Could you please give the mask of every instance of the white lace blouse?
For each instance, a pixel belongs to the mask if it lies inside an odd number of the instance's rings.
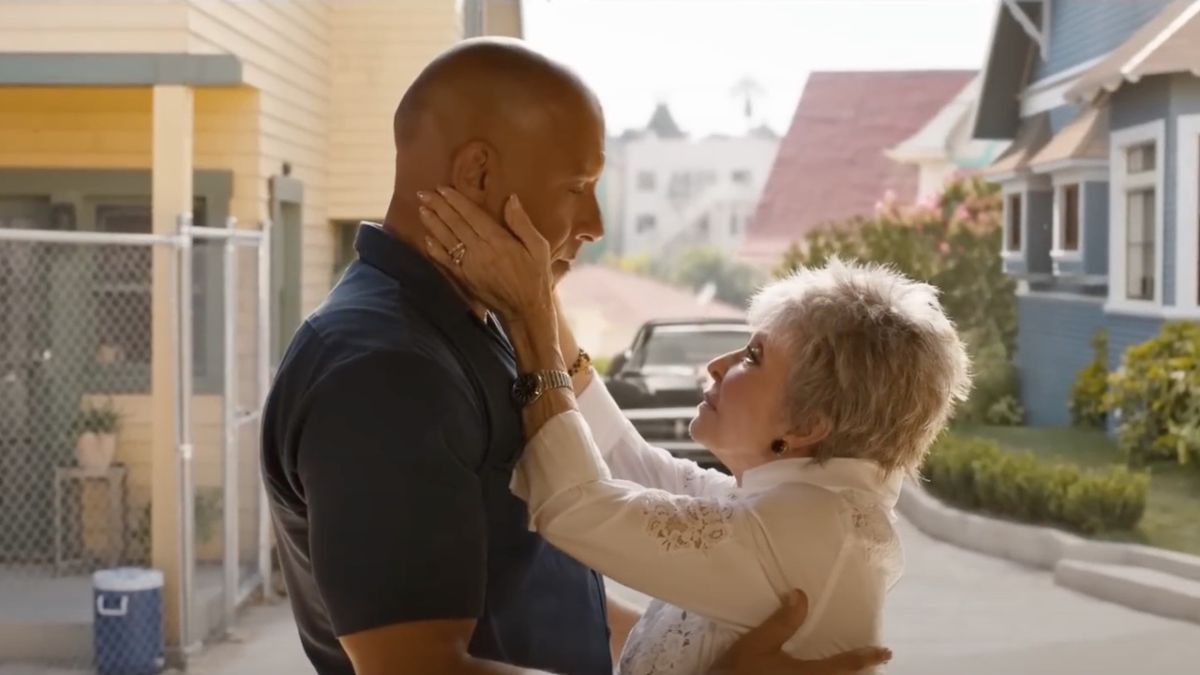
[[[740,486],[729,476],[674,457],[642,439],[597,378],[579,398],[580,411],[557,415],[530,441],[514,473],[511,489],[529,504],[530,526],[555,546],[607,576],[656,598],[634,629],[620,658],[620,675],[692,675],[705,672],[739,634],[760,623],[779,606],[781,596],[793,588],[803,589],[809,597],[809,618],[784,649],[800,658],[821,658],[848,649],[879,644],[883,599],[902,571],[903,555],[893,522],[902,476],[883,478],[877,466],[865,460],[837,459],[818,465],[806,459],[781,459],[745,472]]]

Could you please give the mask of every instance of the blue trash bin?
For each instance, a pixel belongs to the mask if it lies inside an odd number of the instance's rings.
[[[95,665],[99,675],[152,675],[158,672],[160,660],[164,652],[162,593],[164,580],[161,571],[139,568],[119,568],[98,571],[93,574],[94,606],[94,651]]]

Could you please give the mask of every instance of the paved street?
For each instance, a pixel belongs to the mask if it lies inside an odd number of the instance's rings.
[[[891,596],[886,617],[886,639],[897,655],[888,675],[1046,675],[1055,674],[1118,675],[1141,674],[1170,675],[1200,672],[1200,625],[1169,620],[1094,599],[1054,585],[1051,574],[960,549],[932,539],[902,521],[902,534],[907,556],[907,572]]]
[[[963,550],[930,539],[905,522],[901,524],[908,560],[907,573],[891,597],[886,619],[887,643],[897,656],[887,675],[1063,675],[1192,674],[1200,671],[1200,626],[1163,619],[1083,596],[1054,585],[1049,574]],[[238,639],[210,647],[194,660],[189,672],[198,675],[299,675],[309,672],[286,605],[251,608],[239,626]],[[76,675],[62,671],[0,667],[0,675]],[[634,599],[641,595],[620,587],[616,591]]]

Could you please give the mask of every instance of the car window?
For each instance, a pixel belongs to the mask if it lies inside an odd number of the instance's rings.
[[[750,337],[748,332],[735,330],[725,331],[706,330],[697,332],[677,330],[656,330],[649,336],[645,346],[643,366],[696,366],[705,364],[715,357],[744,347]]]

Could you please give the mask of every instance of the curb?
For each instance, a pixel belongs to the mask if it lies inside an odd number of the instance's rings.
[[[896,509],[925,534],[960,547],[1053,572],[1057,584],[1101,599],[1165,617],[1200,622],[1200,599],[1195,590],[1200,583],[1200,557],[1141,545],[1094,541],[1052,528],[1005,521],[950,507],[931,495],[918,483],[907,480]],[[1155,576],[1154,593],[1146,592],[1145,576]]]

